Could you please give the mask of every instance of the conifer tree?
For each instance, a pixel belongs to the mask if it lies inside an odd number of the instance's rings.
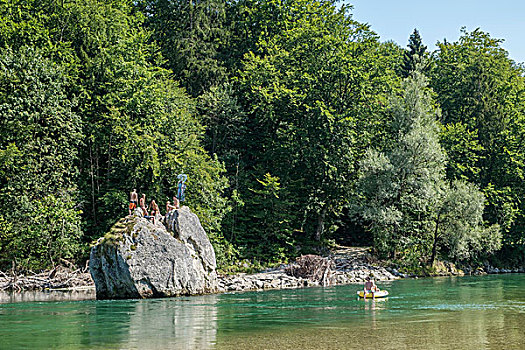
[[[408,47],[404,54],[403,62],[400,68],[400,73],[403,78],[407,78],[415,69],[417,64],[423,64],[423,71],[425,71],[424,62],[425,58],[427,54],[427,47],[423,45],[421,37],[418,30],[414,29],[413,33],[410,35]]]

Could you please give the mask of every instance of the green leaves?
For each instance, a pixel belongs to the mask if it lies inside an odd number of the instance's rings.
[[[439,210],[436,222],[435,235],[435,245],[440,247],[441,254],[450,259],[461,260],[471,260],[480,256],[486,257],[495,251],[501,248],[501,231],[499,225],[493,225],[489,227],[485,227],[483,221],[483,217],[485,197],[474,185],[461,181],[454,181],[446,193]],[[432,256],[431,264],[435,258]]]
[[[63,259],[75,259],[82,248],[80,239],[82,235],[80,217],[81,212],[75,208],[76,204],[72,199],[66,195],[59,197],[51,195],[41,198],[35,198],[31,200],[17,194],[16,203],[9,212],[7,218],[0,217],[1,240],[0,251],[0,265],[10,265],[13,261],[18,269],[41,269],[60,264]]]
[[[159,67],[158,50],[143,27],[144,16],[134,10],[129,1],[104,2],[91,0],[52,4],[48,2],[31,2],[17,9],[22,16],[14,15],[8,5],[0,4],[7,21],[21,24],[12,30],[21,32],[24,25],[46,28],[26,41],[40,47],[40,35],[50,44],[41,49],[20,45],[14,33],[2,33],[6,48],[0,57],[0,163],[0,205],[14,209],[3,218],[13,224],[7,232],[15,232],[3,246],[14,250],[2,263],[12,258],[27,268],[42,267],[57,262],[56,256],[69,258],[78,253],[82,241],[88,242],[100,235],[126,212],[127,192],[134,187],[161,203],[176,194],[177,173],[185,172],[189,175],[187,200],[217,244],[221,245],[219,231],[222,218],[229,209],[222,194],[227,185],[222,164],[207,154],[201,145],[204,130],[196,115],[195,102],[170,78],[171,72]],[[83,207],[82,218],[84,232],[80,232],[80,212]]]
[[[235,240],[240,245],[242,255],[264,261],[277,262],[285,261],[288,256],[293,253],[295,241],[291,225],[295,219],[294,214],[290,210],[292,204],[286,199],[290,197],[282,190],[279,178],[266,173],[262,179],[257,179],[254,188],[250,188],[251,195],[246,200],[244,204],[246,213],[239,223],[242,230],[240,233],[242,240]]]
[[[375,104],[383,91],[389,89],[376,83],[380,79],[388,79],[376,70],[383,62],[378,62],[376,54],[380,47],[373,33],[351,20],[346,8],[337,8],[332,2],[292,1],[279,6],[274,2],[264,2],[263,7],[258,14],[261,18],[272,17],[265,10],[280,14],[277,20],[267,24],[270,34],[261,35],[254,50],[246,54],[239,80],[244,102],[249,112],[247,126],[248,134],[245,139],[247,164],[250,174],[252,166],[264,172],[253,176],[259,178],[266,171],[271,170],[278,176],[294,202],[294,211],[303,213],[301,221],[294,223],[296,230],[308,232],[312,238],[319,239],[326,226],[328,232],[333,230],[332,222],[346,203],[355,173],[356,160],[369,140],[369,134],[363,131],[374,126],[376,116],[365,105]]]
[[[353,208],[355,215],[370,225],[376,251],[386,257],[397,258],[406,264],[418,265],[426,263],[433,264],[437,256],[458,261],[475,259],[484,254],[490,254],[501,247],[501,233],[498,225],[485,226],[483,220],[485,196],[474,185],[461,181],[456,181],[449,185],[445,178],[445,155],[439,143],[439,127],[435,119],[440,115],[432,100],[432,92],[427,88],[424,76],[417,69],[403,83],[404,89],[402,95],[391,98],[391,106],[393,118],[391,123],[392,143],[382,153],[369,149],[360,164],[360,175],[357,185],[357,196]],[[471,141],[471,134],[460,132],[462,125],[456,124],[445,129],[444,139],[451,143],[459,139],[470,148],[460,149],[455,146],[456,155],[479,151],[476,143]],[[475,170],[456,167],[453,169],[458,171]]]
[[[444,174],[445,157],[438,141],[438,128],[435,117],[439,113],[433,106],[430,92],[426,86],[426,80],[417,69],[403,84],[404,88],[402,95],[391,98],[391,109],[393,117],[391,125],[392,143],[384,152],[369,150],[360,164],[360,175],[357,185],[358,197],[353,210],[366,222],[371,222],[371,229],[374,234],[374,244],[379,253],[384,255],[395,256],[397,251],[402,251],[415,240],[424,240],[430,229],[429,223],[435,204],[439,200]]]
[[[525,191],[522,180],[524,171],[525,149],[522,136],[525,130],[524,115],[524,90],[523,68],[508,58],[508,53],[500,46],[501,41],[478,29],[477,29],[469,33],[462,29],[462,35],[456,43],[439,43],[439,49],[435,55],[435,65],[431,73],[431,82],[443,111],[443,121],[446,126],[442,136],[443,144],[450,158],[446,174],[452,179],[462,178],[477,184],[485,194],[488,202],[485,218],[492,224],[499,224],[504,231],[504,242],[513,242],[518,237],[523,236],[523,203],[522,198]]]
[[[211,236],[223,264],[236,256],[267,261],[281,260],[320,245],[324,237],[355,238],[366,228],[374,234],[376,248],[385,255],[395,254],[416,263],[441,255],[456,259],[479,259],[481,250],[498,249],[500,225],[506,249],[523,251],[525,152],[525,110],[523,68],[510,60],[498,41],[480,30],[464,32],[456,43],[442,42],[430,60],[416,30],[410,37],[409,52],[392,43],[380,43],[368,25],[354,21],[349,8],[332,0],[253,0],[225,1],[141,0],[86,1],[16,0],[0,2],[0,205],[27,215],[37,214],[42,226],[7,212],[0,219],[1,249],[14,250],[8,258],[29,266],[45,266],[44,254],[53,246],[71,256],[81,244],[104,233],[126,211],[127,193],[132,187],[161,203],[175,194],[178,173],[188,173],[187,200]],[[73,223],[58,234],[55,228],[66,217]],[[350,223],[349,206],[361,221]],[[427,70],[431,91],[419,69]],[[396,72],[400,73],[410,78],[402,83]],[[48,202],[58,210],[45,211]],[[53,262],[61,254],[53,249]],[[481,222],[480,212],[491,226]],[[81,217],[82,235],[77,229]]]
[[[9,263],[9,258],[18,262],[22,268],[38,268],[55,263],[61,258],[70,258],[78,252],[80,233],[80,212],[74,208],[77,197],[78,170],[75,166],[82,136],[80,132],[80,117],[72,111],[74,104],[67,96],[66,88],[68,82],[64,73],[64,69],[43,56],[40,50],[24,46],[15,51],[8,49],[0,56],[0,133],[2,137],[0,143],[0,205],[4,208],[11,208],[4,213],[4,218],[10,227],[5,234],[3,244],[5,256],[3,263]]]
[[[151,29],[153,34],[152,38],[157,42],[167,60],[166,67],[173,71],[177,80],[181,82],[191,96],[197,97],[211,87],[219,85],[224,82],[226,70],[220,58],[226,48],[223,46],[229,36],[225,24],[227,2],[215,0],[201,0],[197,1],[177,0],[168,1],[162,0],[142,0],[137,2],[137,6],[145,15],[145,25]]]

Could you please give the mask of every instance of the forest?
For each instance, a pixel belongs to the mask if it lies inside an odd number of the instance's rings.
[[[188,174],[185,202],[199,217],[214,246],[219,266],[224,272],[237,266],[263,266],[286,262],[302,254],[319,253],[336,244],[370,246],[377,257],[411,270],[432,266],[437,259],[478,266],[488,261],[501,266],[523,266],[525,259],[525,65],[510,59],[500,40],[479,28],[472,31],[461,29],[458,41],[441,41],[431,53],[416,29],[407,35],[407,47],[381,40],[369,25],[353,20],[351,6],[330,0],[2,0],[0,10],[0,269],[39,270],[70,262],[83,265],[89,256],[90,245],[128,212],[129,192],[134,188],[162,206],[176,193],[177,174]]]

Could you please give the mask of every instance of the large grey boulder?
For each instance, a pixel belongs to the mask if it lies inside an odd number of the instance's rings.
[[[215,254],[213,248],[197,216],[190,211],[188,207],[182,208],[167,214],[163,221],[159,215],[155,224],[141,216],[140,210],[133,215],[122,219],[114,225],[109,233],[98,241],[91,251],[89,268],[96,287],[97,299],[111,299],[165,297],[181,295],[195,295],[215,292],[218,287]]]

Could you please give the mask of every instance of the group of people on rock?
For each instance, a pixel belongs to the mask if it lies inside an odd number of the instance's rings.
[[[131,215],[136,208],[140,208],[145,219],[151,219],[154,224],[157,215],[161,215],[161,213],[158,205],[154,199],[150,202],[149,206],[146,206],[146,195],[144,194],[139,198],[137,191],[135,189],[130,193],[129,210],[129,215]],[[180,203],[179,199],[175,196],[173,196],[173,202],[167,201],[166,206],[166,213],[179,209]]]

